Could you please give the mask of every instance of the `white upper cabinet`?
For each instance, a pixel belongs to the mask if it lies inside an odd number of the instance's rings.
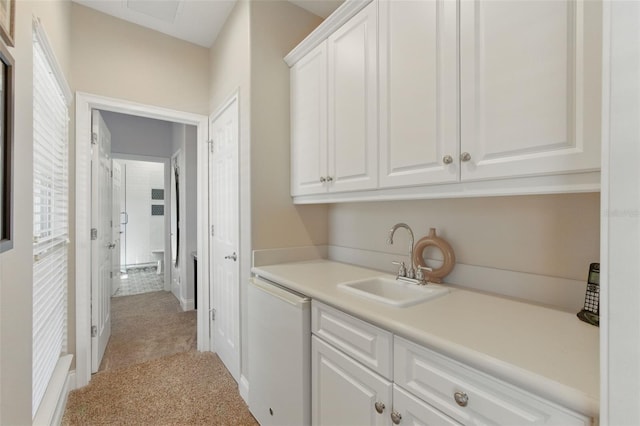
[[[291,97],[291,195],[310,194],[326,192],[326,186],[320,178],[326,178],[327,170],[327,57],[326,42],[323,42],[293,66],[290,71]]]
[[[328,186],[330,191],[347,191],[377,188],[377,2],[372,2],[330,36],[328,40],[328,152],[329,158],[328,171]]]
[[[479,0],[460,2],[461,172],[461,180],[471,180],[562,173],[586,170],[598,170],[600,166],[600,145],[597,140],[587,141],[585,131],[599,132],[599,127],[588,127],[600,123],[599,115],[586,116],[584,105],[595,94],[599,102],[600,85],[598,81],[585,83],[585,57],[583,37],[585,30],[584,3],[580,0],[563,0],[485,1]]]
[[[297,203],[535,194],[598,191],[600,186],[602,2],[573,0],[374,0],[364,7],[365,0],[347,1],[287,57],[292,67],[292,193]],[[308,66],[315,60],[310,76],[304,76],[298,64]],[[326,42],[321,60],[317,50],[305,48]],[[314,118],[303,120],[310,109]],[[326,151],[320,148],[326,139]]]
[[[381,187],[416,185],[459,181],[458,73],[457,2],[441,0],[431,1],[397,0],[379,1],[380,160],[379,175]]]

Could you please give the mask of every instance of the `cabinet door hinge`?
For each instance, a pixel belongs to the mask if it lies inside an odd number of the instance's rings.
[[[97,240],[98,236],[98,232],[97,228],[92,228],[91,231],[91,240]]]
[[[113,277],[113,273],[114,272],[110,271],[110,279],[114,278]]]
[[[211,308],[213,309],[210,309],[210,317],[211,321],[215,321],[216,313],[216,312],[215,308]]]
[[[213,149],[214,141],[211,139],[207,141],[207,142],[209,146],[210,152],[213,153]]]
[[[97,337],[97,326],[92,326],[91,329],[91,337]]]
[[[93,132],[91,136],[91,142],[93,145],[97,144],[98,140],[98,136],[97,133]]]
[[[215,235],[214,230],[214,225],[211,225],[211,236],[213,237]]]

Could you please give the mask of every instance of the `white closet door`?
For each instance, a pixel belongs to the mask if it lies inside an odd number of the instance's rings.
[[[461,179],[468,180],[546,174],[599,168],[599,143],[585,143],[585,93],[599,93],[599,88],[582,84],[585,73],[583,36],[585,36],[584,3],[580,0],[566,0],[481,1],[460,2],[461,90]]]
[[[449,182],[456,182],[459,178],[458,67],[457,2],[440,0],[435,1],[425,0],[384,0],[379,2],[380,60],[380,187],[387,187]]]

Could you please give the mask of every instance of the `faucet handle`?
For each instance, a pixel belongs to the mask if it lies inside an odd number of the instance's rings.
[[[416,279],[417,279],[423,282],[425,281],[424,271],[432,272],[433,270],[432,268],[424,266],[418,265],[417,264]]]
[[[405,264],[402,260],[401,262],[396,261],[392,261],[392,264],[400,266],[399,267],[397,274],[397,276],[401,277],[405,277],[407,273],[406,269]]]

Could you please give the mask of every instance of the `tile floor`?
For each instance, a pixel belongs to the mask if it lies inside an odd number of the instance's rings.
[[[157,274],[156,266],[148,266],[150,267],[134,268],[128,268],[126,277],[120,277],[120,285],[118,289],[113,295],[113,297],[125,296],[145,293],[164,290],[164,273]]]

